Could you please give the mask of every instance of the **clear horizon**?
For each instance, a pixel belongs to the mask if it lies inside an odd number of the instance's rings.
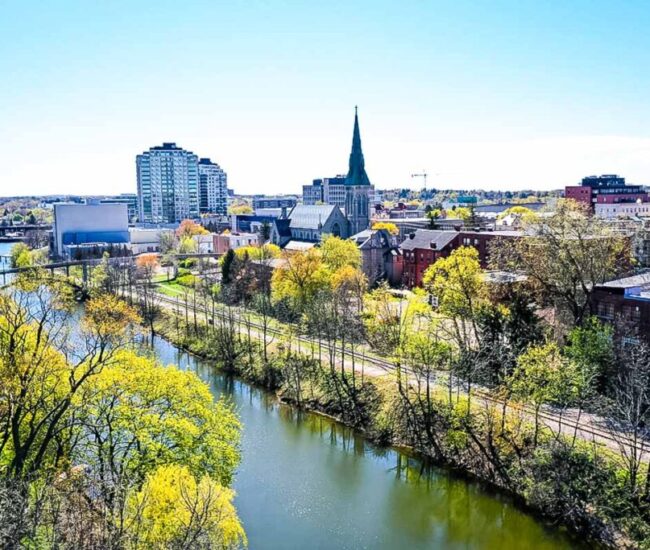
[[[568,5],[556,1],[543,6],[503,0],[498,2],[407,2],[396,5],[381,1],[312,5],[291,1],[235,3],[188,2],[179,11],[177,2],[113,2],[106,4],[69,1],[47,4],[9,2],[0,7],[0,68],[5,85],[0,87],[0,196],[136,192],[135,155],[167,140],[219,163],[228,172],[229,186],[239,194],[299,193],[304,183],[346,172],[351,142],[354,106],[358,106],[367,173],[376,188],[421,187],[410,175],[427,169],[429,187],[455,189],[559,189],[591,174],[618,173],[631,183],[650,184],[649,36],[650,6],[643,2],[578,1]]]

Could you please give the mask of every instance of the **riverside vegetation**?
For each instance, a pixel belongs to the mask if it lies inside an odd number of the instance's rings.
[[[161,365],[137,351],[132,342],[142,319],[133,307],[111,294],[93,290],[80,314],[67,281],[49,277],[35,268],[20,275],[12,285],[0,291],[0,547],[5,548],[134,549],[165,548],[241,548],[247,541],[232,501],[234,494],[229,487],[239,460],[239,421],[227,403],[214,400],[207,386],[192,373]]]
[[[626,339],[591,315],[590,289],[629,268],[628,243],[574,205],[566,201],[553,219],[527,221],[535,231],[514,247],[496,243],[492,256],[495,264],[527,274],[526,282],[493,285],[485,280],[474,248],[461,247],[426,270],[424,292],[397,296],[385,286],[369,291],[361,272],[359,252],[352,243],[329,236],[319,249],[283,256],[274,246],[250,247],[227,253],[220,265],[221,278],[208,266],[194,265],[192,276],[183,278],[175,308],[161,308],[148,259],[130,273],[103,274],[102,285],[127,287],[126,296],[141,304],[150,328],[184,348],[216,362],[221,368],[268,388],[296,406],[327,413],[358,429],[377,442],[409,446],[431,459],[472,475],[509,492],[550,520],[612,546],[650,548],[650,482],[646,435],[650,398],[650,355],[644,341],[629,333]],[[597,412],[612,432],[613,446],[607,447],[583,439],[577,429],[562,428],[562,418],[570,407],[579,419]],[[359,357],[368,347],[390,359],[395,365],[393,376],[368,376]],[[540,419],[544,406],[552,406],[560,423],[554,428]],[[541,308],[554,310],[553,324],[539,316]],[[312,344],[299,346],[298,334],[311,335]],[[272,328],[281,322],[285,335],[280,338]],[[497,400],[480,398],[486,387]],[[429,295],[437,297],[437,308],[430,307]]]

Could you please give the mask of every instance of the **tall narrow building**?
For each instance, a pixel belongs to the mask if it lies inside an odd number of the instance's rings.
[[[353,235],[368,228],[370,224],[370,196],[373,191],[370,181],[365,170],[365,163],[362,150],[358,118],[357,108],[355,105],[355,115],[353,135],[352,148],[349,160],[349,170],[345,180],[345,213],[350,225],[350,234]]]
[[[199,198],[198,193],[199,179],[198,156],[175,145],[175,143],[163,143],[163,145],[151,148],[136,157],[138,199],[139,221],[147,223],[176,223],[188,218],[199,218]]]
[[[217,163],[213,163],[209,158],[201,158],[198,165],[199,175],[199,209],[201,214],[206,213],[223,215],[227,215],[227,174]]]

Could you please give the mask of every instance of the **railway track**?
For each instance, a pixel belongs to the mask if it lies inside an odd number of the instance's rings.
[[[624,450],[632,451],[635,446],[637,451],[640,455],[650,452],[650,441],[644,440],[635,443],[631,437],[621,434],[612,436],[612,432],[583,422],[577,422],[570,417],[553,413],[547,409],[542,409],[537,414],[539,419],[543,421],[547,428],[553,430],[552,426],[570,436],[577,432],[579,438],[620,452]],[[513,410],[521,410],[534,419],[535,409],[529,406],[511,401],[505,402],[483,388],[475,387],[472,391],[472,395],[486,402]],[[351,358],[354,357],[356,363],[355,368],[364,363],[368,364],[389,374],[395,373],[398,367],[390,361],[346,350],[344,354]],[[294,341],[310,346],[317,345],[327,351],[341,352],[340,348],[334,346],[334,350],[329,344],[304,335],[294,334]],[[159,294],[160,302],[176,307],[180,307],[181,303],[167,295]],[[266,334],[283,337],[287,335],[287,331],[273,327],[266,327]],[[264,332],[265,327],[261,324],[246,318],[244,322],[253,329]],[[196,311],[211,318],[212,312],[197,303]],[[407,376],[415,376],[414,372],[406,366],[401,366],[401,371]],[[239,308],[233,308],[235,316],[241,321],[242,313]],[[216,316],[224,318],[227,314],[221,309],[214,312]],[[191,303],[188,308],[195,308]],[[459,389],[455,386],[454,391]]]

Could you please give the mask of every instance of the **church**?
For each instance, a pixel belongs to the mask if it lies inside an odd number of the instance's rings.
[[[305,235],[309,235],[309,241],[319,242],[323,234],[332,233],[331,228],[337,229],[334,233],[346,238],[367,229],[370,225],[371,195],[375,192],[366,172],[361,142],[357,107],[355,113],[352,143],[347,176],[314,180],[313,184],[303,186],[303,204],[295,207],[286,218],[291,219],[294,212],[302,219],[318,220],[316,224],[318,231],[314,232],[314,224],[303,228],[297,221],[289,223],[291,235],[284,227],[285,238],[305,240]],[[336,208],[328,208],[327,213],[323,211],[323,204]],[[331,219],[331,223],[326,222],[326,218]]]

